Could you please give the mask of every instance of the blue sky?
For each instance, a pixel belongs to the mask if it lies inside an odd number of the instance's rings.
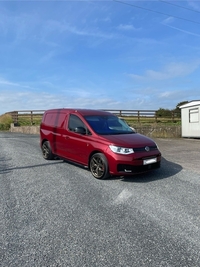
[[[120,2],[110,0],[100,1],[75,1],[36,1],[18,1],[0,0],[0,114],[16,110],[45,110],[50,108],[71,107],[79,108],[155,110],[162,108],[173,109],[180,101],[200,100],[200,2],[191,0],[175,1],[136,1],[120,0]]]

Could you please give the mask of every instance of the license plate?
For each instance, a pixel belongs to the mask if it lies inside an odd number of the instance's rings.
[[[148,165],[149,164],[156,163],[157,162],[157,158],[153,158],[149,159],[143,160],[143,165]]]

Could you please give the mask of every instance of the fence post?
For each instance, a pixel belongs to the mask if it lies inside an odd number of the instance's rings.
[[[15,111],[11,112],[12,119],[14,124],[18,124],[18,111]]]
[[[31,111],[31,125],[33,125],[33,111]]]
[[[172,110],[172,121],[174,124],[174,112]]]
[[[140,123],[140,111],[138,111],[138,123]]]

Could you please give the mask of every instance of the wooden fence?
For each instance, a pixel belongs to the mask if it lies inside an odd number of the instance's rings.
[[[171,116],[165,117],[160,117],[156,116],[156,110],[119,110],[111,109],[113,110],[102,109],[102,110],[111,112],[112,113],[116,115],[124,118],[128,121],[130,121],[134,123],[148,123],[169,122],[173,122],[173,123],[181,121],[181,118],[180,113],[171,113]],[[39,125],[42,119],[43,113],[44,115],[45,110],[20,110],[22,111],[17,111],[7,112],[8,115],[9,113],[12,117],[13,123],[21,125],[24,124],[35,125]]]
[[[35,124],[39,124],[41,122],[43,114],[44,114],[45,110],[22,110],[20,111],[15,111],[9,112],[6,114],[10,114],[12,118],[14,124],[21,124],[23,121],[26,124],[34,125]]]

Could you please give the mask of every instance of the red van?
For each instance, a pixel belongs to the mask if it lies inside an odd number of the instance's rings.
[[[44,159],[50,160],[57,157],[78,163],[88,168],[96,179],[104,179],[110,176],[123,176],[159,168],[161,159],[161,154],[155,142],[149,138],[134,131],[121,119],[109,112],[99,110],[81,109],[52,109],[45,112],[43,116],[40,128],[40,143]]]

